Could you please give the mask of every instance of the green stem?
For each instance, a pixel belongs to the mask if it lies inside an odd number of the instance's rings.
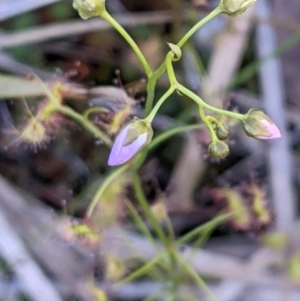
[[[108,112],[110,111],[106,108],[102,107],[93,107],[95,108],[90,108],[84,111],[83,116],[86,119],[88,119],[89,115],[93,113],[99,113]]]
[[[69,117],[70,117],[78,122],[97,137],[101,139],[107,146],[111,146],[112,143],[109,137],[104,133],[97,127],[92,123],[87,120],[81,115],[76,112],[70,108],[66,106],[62,105],[59,105],[55,107],[55,111],[59,112]]]
[[[201,120],[202,120],[208,129],[210,133],[211,137],[212,142],[213,141],[217,141],[219,140],[213,128],[211,123],[210,123],[209,119],[205,114],[203,107],[204,106],[199,106],[199,112]]]
[[[224,222],[230,220],[228,219],[234,215],[231,213],[226,213],[218,216],[202,225],[195,228],[184,235],[177,240],[177,244],[180,245],[186,244],[190,241],[196,237],[200,236],[200,234],[201,232],[206,230],[207,228],[216,227],[220,224]]]
[[[190,98],[195,101],[198,105],[203,107],[209,110],[218,114],[227,116],[232,118],[237,119],[241,121],[244,119],[244,115],[242,114],[229,111],[217,108],[210,105],[205,102],[197,95],[182,85],[178,83],[176,87],[178,91],[182,92],[182,93]]]
[[[135,206],[130,203],[132,202],[127,201],[126,204],[129,211],[137,227],[142,234],[143,234],[156,250],[157,251],[158,251],[154,238],[151,233],[147,226],[135,207]]]
[[[114,170],[104,181],[100,186],[92,200],[87,210],[86,218],[90,218],[97,204],[102,196],[104,192],[107,188],[117,177],[128,169],[128,165],[124,165]]]
[[[149,114],[144,120],[147,122],[152,123],[152,122],[154,118],[161,106],[165,101],[174,91],[174,87],[170,87],[161,97],[156,104],[152,110]]]
[[[171,50],[167,55],[165,61],[167,72],[170,84],[173,88],[175,86],[177,82],[176,77],[172,63],[174,53]]]
[[[123,27],[106,11],[101,14],[101,17],[107,21],[111,26],[117,30],[120,34],[127,42],[135,53],[144,69],[145,72],[148,78],[151,76],[152,72],[151,68],[148,63],[141,51],[135,42]]]
[[[173,272],[174,273],[176,273],[176,266],[177,268],[175,252],[173,241],[169,241],[162,229],[162,228],[159,223],[152,211],[144,195],[140,181],[140,180],[137,173],[135,169],[132,169],[132,178],[136,196],[146,216],[149,220],[151,223],[161,242],[164,246],[166,250],[170,260],[170,265]]]
[[[147,151],[151,151],[152,150],[163,141],[170,138],[175,135],[178,134],[189,131],[202,128],[205,125],[203,124],[197,124],[195,125],[188,125],[182,126],[167,130],[168,131],[163,132],[159,135],[153,139],[149,146],[147,147]],[[145,156],[141,156],[143,157],[138,158],[137,163],[135,167],[137,167],[141,166],[145,158]]]
[[[159,238],[162,243],[166,246],[168,245],[167,239],[158,221],[151,210],[151,209],[144,195],[140,181],[140,180],[136,171],[132,169],[132,179],[137,199],[139,202],[145,214],[151,223]]]
[[[202,278],[190,264],[190,263],[186,262],[188,261],[184,259],[179,255],[181,254],[176,254],[176,257],[177,261],[181,263],[181,265],[186,271],[194,280],[203,290],[210,298],[213,301],[218,301],[210,289]]]
[[[148,116],[151,110],[153,105],[155,85],[157,80],[166,70],[166,66],[165,62],[163,63],[162,63],[160,67],[148,77],[147,94],[145,116]],[[188,31],[177,44],[180,48],[184,45],[191,36],[204,25],[208,22],[210,21],[221,13],[221,11],[218,6],[217,8],[201,20]]]
[[[153,149],[159,144],[163,141],[170,138],[175,135],[181,133],[194,130],[197,129],[201,129],[199,128],[203,127],[203,124],[197,124],[195,125],[187,125],[170,129],[162,133],[154,138],[151,143],[148,147],[148,150],[152,150]]]
[[[172,224],[171,219],[168,213],[167,213],[165,218],[166,224],[166,226],[168,230],[169,236],[169,240],[171,243],[174,242],[175,238],[175,234],[174,229]]]
[[[223,125],[221,121],[220,121],[214,117],[209,115],[210,116],[206,116],[206,117],[209,121],[211,124],[215,124],[218,126],[216,127],[221,127]]]
[[[157,264],[158,266],[159,261],[163,259],[163,253],[161,253],[146,263],[136,270],[132,272],[127,276],[121,280],[116,284],[115,283],[116,287],[123,285],[123,284],[131,282],[137,279],[138,278],[143,276],[149,273],[149,271],[155,267]]]
[[[167,98],[162,98],[166,95],[164,94],[163,96],[157,103],[153,110],[151,112],[152,106],[153,108],[154,92],[155,88],[157,79],[163,74],[166,69],[167,69],[168,73],[168,77],[172,87],[176,82],[176,78],[172,65],[173,53],[169,52],[166,56],[165,62],[151,75],[148,81],[147,90],[147,96],[145,113],[146,119],[152,122],[153,119],[158,110],[165,100]],[[174,89],[173,87],[172,93],[171,91],[170,95],[173,93]],[[168,92],[171,88],[166,92],[167,94]]]
[[[157,80],[165,71],[165,63],[163,63],[156,71],[152,73],[148,79],[147,88],[147,96],[145,110],[145,117],[148,116],[148,115],[152,109],[153,105],[154,98],[155,94],[155,89]]]
[[[222,13],[222,12],[219,6],[216,8],[205,17],[202,19],[189,30],[182,38],[177,44],[177,46],[182,47],[194,33],[198,30],[204,25],[220,14]]]
[[[60,105],[61,99],[61,97],[55,97],[55,96],[48,86],[36,75],[34,75],[34,77],[39,83],[44,91],[46,96],[48,96],[48,99],[53,105],[54,106]]]

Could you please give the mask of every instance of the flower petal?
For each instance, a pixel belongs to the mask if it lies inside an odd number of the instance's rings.
[[[267,130],[270,134],[271,135],[265,136],[258,136],[257,138],[259,139],[266,140],[280,138],[281,136],[281,134],[278,128],[275,124],[276,123],[271,123],[267,120],[260,120],[261,123],[263,123]]]
[[[114,164],[118,157],[121,151],[123,146],[126,139],[127,133],[130,126],[130,124],[127,125],[127,126],[122,129],[121,130],[118,134],[114,142],[109,156],[108,165],[113,166],[119,164]]]
[[[128,161],[133,157],[134,157],[139,150],[146,144],[147,140],[147,133],[145,133],[141,135],[135,140],[132,143],[121,147],[118,152],[113,152],[113,151],[115,144],[114,145],[111,153],[109,158],[108,165],[113,166],[121,165],[122,164]]]

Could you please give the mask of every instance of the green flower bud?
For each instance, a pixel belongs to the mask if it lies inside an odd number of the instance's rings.
[[[236,16],[241,14],[244,12],[250,7],[255,4],[256,0],[221,0],[219,6],[223,13],[225,13],[231,16]]]
[[[81,18],[85,20],[90,18],[92,17],[99,16],[104,12],[106,11],[105,6],[105,0],[73,0],[73,8],[78,11],[79,14]]]
[[[226,140],[228,138],[229,134],[230,134],[229,129],[226,125],[220,125],[216,130],[216,134],[219,139],[222,140]]]
[[[256,109],[250,109],[243,119],[243,125],[245,133],[249,136],[252,137],[265,140],[272,139],[280,138],[281,136],[280,132],[276,125],[273,122],[263,111]]]
[[[229,152],[229,148],[227,144],[223,141],[222,141],[216,140],[218,141],[212,141],[209,146],[208,149],[209,154],[213,157],[218,159],[222,159],[228,156]]]
[[[145,133],[147,133],[147,137],[146,144],[150,143],[150,142],[152,139],[153,134],[153,130],[150,124],[144,120],[143,119],[135,118],[134,118],[130,124],[129,130],[128,130],[126,138],[124,145],[128,145],[132,143],[134,141],[141,135]]]

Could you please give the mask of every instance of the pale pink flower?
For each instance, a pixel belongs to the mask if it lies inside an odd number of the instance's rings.
[[[119,133],[116,138],[112,147],[109,157],[108,161],[108,165],[113,166],[120,165],[128,161],[134,157],[138,152],[150,142],[152,137],[153,133],[151,126],[146,123],[142,120],[137,119],[123,128]]]
[[[256,138],[264,140],[274,139],[282,137],[281,136],[281,134],[278,128],[275,124],[276,123],[272,123],[267,120],[260,120],[261,124],[262,122],[264,126],[265,126],[267,131],[269,132],[269,136],[257,136]]]

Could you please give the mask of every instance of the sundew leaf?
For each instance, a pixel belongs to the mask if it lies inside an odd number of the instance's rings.
[[[16,98],[21,97],[35,97],[45,95],[45,91],[41,85],[37,82],[33,80],[30,80],[25,78],[14,76],[9,75],[5,75],[0,73],[0,97],[6,99]]]

